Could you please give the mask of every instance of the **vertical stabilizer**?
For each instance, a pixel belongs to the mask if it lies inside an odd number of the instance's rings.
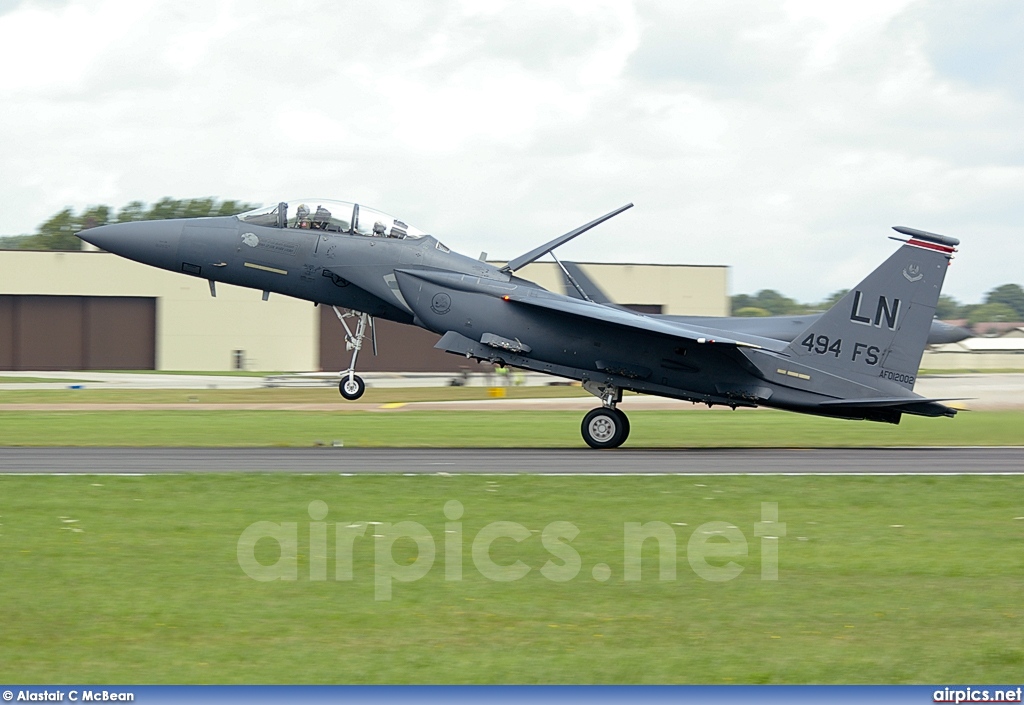
[[[959,242],[953,238],[904,227],[894,227],[896,231],[909,237],[901,240],[905,244],[837,303],[791,342],[785,353],[808,365],[840,374],[860,373],[893,381],[909,389],[913,388],[948,265]]]
[[[566,261],[563,264],[563,287],[566,295],[575,298],[582,298],[581,292],[576,289],[578,285],[592,302],[604,304],[614,304],[610,297],[585,273],[578,263]]]

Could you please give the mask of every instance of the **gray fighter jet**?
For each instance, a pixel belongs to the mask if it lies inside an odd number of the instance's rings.
[[[718,319],[644,315],[614,305],[575,267],[560,266],[574,293],[570,296],[548,290],[515,275],[518,270],[553,251],[561,245],[632,206],[628,204],[507,262],[502,268],[455,253],[432,236],[384,213],[349,202],[308,200],[271,206],[235,216],[123,223],[84,230],[78,236],[102,249],[146,264],[208,280],[212,296],[217,281],[263,290],[264,300],[273,292],[332,306],[345,327],[352,363],[342,374],[339,391],[347,399],[358,399],[366,388],[355,367],[366,336],[373,338],[373,317],[419,326],[441,335],[435,347],[465,357],[577,380],[602,403],[584,417],[581,429],[585,442],[596,449],[621,446],[629,434],[629,420],[618,406],[625,390],[732,408],[765,406],[824,416],[898,423],[902,415],[955,416],[956,410],[912,392],[929,333],[949,338],[949,331],[932,331],[934,311],[958,239],[898,226],[902,246],[829,310],[819,316],[782,319]]]

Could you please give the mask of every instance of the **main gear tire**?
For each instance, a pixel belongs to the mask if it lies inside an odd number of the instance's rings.
[[[597,449],[616,448],[624,442],[629,433],[629,424],[623,412],[617,410],[602,407],[589,411],[581,423],[581,433],[585,442],[591,447]]]

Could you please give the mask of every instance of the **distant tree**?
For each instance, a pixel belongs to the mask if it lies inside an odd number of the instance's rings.
[[[166,197],[164,197],[152,206],[146,214],[144,220],[157,220],[170,219],[184,217],[184,202]]]
[[[730,297],[730,308],[732,312],[732,315],[738,315],[736,312],[744,308],[756,307],[756,302],[753,297],[745,294],[740,294]]]
[[[760,309],[766,311],[768,315],[791,315],[805,313],[813,308],[797,302],[793,299],[789,298],[774,290],[760,290],[754,296],[743,294],[731,296],[731,309],[735,315],[755,315],[753,314],[739,314],[740,310],[748,308]]]
[[[948,295],[940,295],[935,312],[936,317],[942,320],[949,320],[961,317],[961,313],[962,306],[956,299]]]
[[[79,228],[83,230],[108,224],[110,221],[110,216],[111,212],[109,207],[104,205],[87,208],[77,219]]]
[[[152,206],[146,213],[142,220],[154,220],[176,218],[182,218],[205,217],[223,215],[231,215],[253,209],[256,205],[233,200],[220,202],[213,198],[198,198],[178,200],[165,197]]]
[[[21,249],[21,244],[33,236],[27,235],[19,235],[17,236],[12,236],[0,237],[0,250],[12,250]]]
[[[849,289],[842,289],[835,292],[818,304],[812,307],[822,311],[826,311],[831,308],[843,298],[849,291]]]
[[[140,201],[132,201],[123,207],[118,213],[116,220],[118,223],[144,220],[146,215],[146,207],[144,203]]]
[[[985,304],[1003,304],[1013,309],[1016,314],[1016,318],[1011,320],[1024,321],[1024,289],[1020,286],[1016,284],[1004,284],[988,292],[985,299]]]
[[[980,323],[989,322],[1011,322],[1020,320],[1016,311],[1011,307],[1003,303],[985,303],[987,304],[976,305],[968,307],[970,309],[967,316],[968,322],[972,326]]]
[[[235,200],[225,200],[218,206],[210,212],[210,216],[221,216],[234,215],[255,209],[259,205]]]
[[[754,306],[767,310],[772,315],[789,315],[803,313],[807,311],[807,307],[786,296],[774,290],[761,290],[755,296]]]
[[[73,234],[80,229],[78,220],[72,208],[65,208],[40,225],[36,233],[20,243],[19,249],[48,250],[75,250],[80,249],[80,241]]]
[[[772,315],[767,309],[754,306],[746,306],[733,310],[733,316],[742,317],[764,317]]]
[[[208,217],[232,215],[253,209],[255,205],[232,200],[220,202],[211,198],[197,198],[180,202],[177,212],[183,214],[175,217]]]
[[[971,325],[981,322],[1007,322],[1024,321],[1024,288],[1017,284],[1004,284],[989,291],[983,304],[973,304],[963,305],[950,295],[940,295],[936,308],[936,316],[943,320],[966,318]],[[753,295],[739,294],[730,297],[730,307],[733,316],[751,317],[756,316],[796,315],[813,311],[824,311],[831,308],[848,293],[848,289],[837,290],[818,304],[802,304],[774,290],[764,289]]]
[[[77,216],[72,208],[66,208],[42,224],[33,235],[6,239],[10,247],[20,249],[64,250],[79,250],[82,242],[75,236],[76,232],[114,222],[126,222],[174,218],[231,215],[254,209],[256,205],[236,200],[219,201],[214,198],[201,198],[178,200],[164,197],[150,208],[140,201],[132,201],[119,210],[115,218],[111,219],[112,209],[107,205],[91,206]]]

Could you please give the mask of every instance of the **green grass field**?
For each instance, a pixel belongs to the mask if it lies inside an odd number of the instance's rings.
[[[310,446],[341,441],[346,446],[441,447],[583,447],[579,429],[582,411],[509,411],[487,412],[458,411],[326,412],[282,411],[133,411],[41,412],[0,412],[0,446]],[[625,447],[782,447],[1006,445],[1024,445],[1024,412],[963,412],[953,419],[905,417],[900,426],[820,418],[768,410],[738,411],[640,411],[630,413],[632,431]]]
[[[182,475],[141,477],[0,477],[0,681],[33,683],[1016,683],[1024,667],[1022,585],[1024,581],[1024,477],[590,477]],[[352,581],[335,580],[335,523],[420,522],[433,537],[438,556],[423,579],[394,583],[391,601],[375,600],[375,549],[386,526],[374,523],[355,543]],[[256,521],[295,522],[298,554],[295,581],[256,582],[243,572],[237,558],[238,539]],[[735,525],[747,542],[748,554],[734,559],[744,570],[733,580],[709,583],[690,568],[688,540],[711,520]],[[646,542],[640,581],[624,581],[624,523],[662,521],[677,535],[675,579],[659,580],[657,545]],[[519,581],[495,582],[484,578],[471,557],[473,540],[487,523],[515,521],[532,532],[526,540],[498,539],[490,555],[500,565],[521,560],[531,571]],[[539,571],[552,556],[537,533],[556,520],[570,522],[580,531],[570,544],[582,561],[578,575],[565,582],[550,581]],[[447,500],[461,501],[463,580],[445,581],[446,541],[457,541],[442,512]],[[310,580],[310,564],[324,554],[310,542],[310,502],[327,503],[327,580]],[[763,502],[777,502],[786,535],[774,541],[754,535]],[[419,561],[413,541],[403,537],[387,553],[398,571]],[[779,580],[761,580],[764,544],[778,546]],[[255,546],[260,562],[273,565],[280,551],[266,538]],[[592,576],[597,563],[607,564],[611,578],[601,583]]]
[[[309,388],[211,389],[200,390],[174,389],[114,389],[88,388],[80,390],[54,389],[0,390],[0,404],[31,404],[122,403],[145,404],[182,403],[194,402],[211,404],[217,403],[278,404],[289,403],[344,404],[335,384],[333,387]],[[415,388],[368,388],[359,402],[366,403],[406,403],[424,401],[456,401],[489,399],[489,389],[481,387],[419,387]],[[526,399],[582,397],[590,396],[578,386],[560,385],[540,387],[505,387],[506,399]]]
[[[16,376],[0,376],[0,385],[7,384],[24,384],[47,383],[62,383],[71,384],[80,383],[81,380],[66,379],[58,378],[28,377]]]

